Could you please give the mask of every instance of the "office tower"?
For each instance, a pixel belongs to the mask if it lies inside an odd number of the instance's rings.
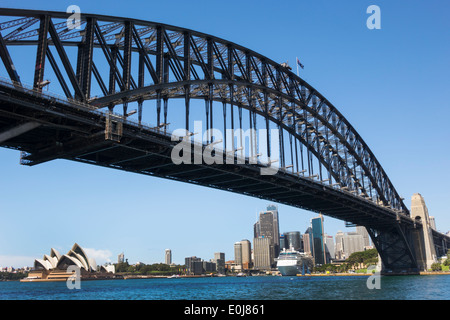
[[[235,265],[236,264],[238,266],[242,266],[242,246],[241,242],[236,242],[234,245]]]
[[[270,238],[275,244],[274,239],[274,223],[273,212],[269,211],[264,211],[266,212],[261,212],[259,216],[259,237]]]
[[[244,269],[248,269],[251,268],[252,263],[251,254],[251,244],[249,240],[245,239],[240,242],[241,243],[242,263]]]
[[[271,239],[267,238],[254,238],[253,244],[254,250],[253,252],[254,256],[254,268],[262,270],[270,270],[274,262],[274,256],[273,243]]]
[[[370,238],[366,228],[363,226],[356,226],[356,233],[357,233],[363,236],[364,242],[364,246],[369,247],[370,245]]]
[[[202,271],[207,272],[205,273],[210,273],[216,271],[216,263],[212,261],[202,261]]]
[[[338,231],[335,237],[335,242],[336,240],[335,247],[335,258],[339,260],[343,260],[344,259],[343,250],[343,244],[342,240],[344,236],[344,234],[342,231]]]
[[[295,231],[291,232],[286,232],[285,235],[285,240],[286,248],[288,249],[292,247],[293,249],[298,251],[302,251],[302,245],[301,247],[302,242],[301,239],[301,235],[299,231]]]
[[[259,238],[260,236],[260,227],[259,218],[258,220],[254,225],[254,238]]]
[[[254,234],[255,238],[263,237],[264,238],[270,238],[272,242],[275,252],[276,256],[278,256],[279,250],[279,235],[278,216],[278,212],[274,206],[267,207],[273,210],[271,210],[260,212],[258,222],[254,226]]]
[[[352,253],[357,252],[364,251],[365,246],[364,243],[364,239],[362,235],[358,233],[354,232],[349,232],[344,234],[341,232],[336,235],[336,255],[338,259],[343,260],[348,258]]]
[[[308,228],[303,235],[303,252],[306,254],[312,255],[311,244],[311,232],[312,232],[310,227],[308,227]]]
[[[203,269],[203,264],[201,260],[202,259],[195,256],[191,256],[193,257],[186,257],[185,260],[186,273],[188,274],[192,274],[197,275],[201,274]]]
[[[324,220],[322,215],[319,213],[319,217],[311,219],[312,237],[312,252],[314,259],[316,265],[322,265],[326,263],[326,256],[324,238],[324,229],[323,224]]]
[[[288,249],[287,245],[286,244],[286,238],[284,234],[281,234],[280,237],[280,251],[282,251],[284,249]]]
[[[219,252],[215,253],[214,254],[214,260],[216,264],[216,271],[221,274],[224,274],[225,272],[225,253]]]
[[[335,246],[334,241],[332,236],[325,234],[324,237],[325,247],[326,259],[326,263],[331,263],[331,261],[335,259]]]
[[[165,264],[170,265],[172,264],[172,253],[170,249],[166,249],[165,252]]]
[[[124,263],[124,254],[122,251],[122,253],[118,255],[118,263]]]
[[[275,255],[278,256],[280,248],[280,244],[279,240],[280,236],[279,225],[279,220],[278,207],[275,205],[268,205],[267,207],[267,211],[269,211],[273,213],[273,219],[274,237],[274,241]]]

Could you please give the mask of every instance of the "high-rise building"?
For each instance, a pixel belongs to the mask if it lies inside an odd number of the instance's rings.
[[[344,253],[343,248],[343,244],[342,240],[344,236],[344,234],[342,231],[338,231],[335,237],[335,258],[339,260],[343,260],[345,259],[343,253]]]
[[[221,274],[224,274],[225,272],[225,253],[219,252],[215,253],[214,254],[214,261],[216,264],[216,271]]]
[[[258,221],[254,224],[254,238],[267,238],[271,239],[274,250],[274,255],[278,256],[280,245],[280,237],[279,226],[278,211],[277,207],[273,205],[269,205],[266,211],[260,212]]]
[[[242,246],[241,242],[236,242],[234,245],[234,249],[235,261],[234,263],[238,266],[242,266]]]
[[[320,213],[319,217],[311,219],[312,237],[312,252],[314,259],[315,265],[322,265],[326,263],[326,255],[324,237],[324,223],[323,225],[324,220],[322,215]]]
[[[253,249],[254,261],[254,268],[262,270],[270,270],[274,263],[274,258],[273,241],[269,238],[265,238],[259,237],[261,238],[254,238],[253,245],[254,251]]]
[[[118,263],[124,263],[124,253],[123,252],[119,254],[118,257]]]
[[[335,259],[335,246],[334,241],[332,236],[325,234],[324,237],[325,247],[326,259],[326,263],[331,263],[331,261]]]
[[[170,265],[172,264],[172,253],[170,249],[166,249],[165,252],[165,264]]]
[[[185,260],[186,273],[189,274],[199,275],[202,274],[203,268],[203,263],[201,259],[201,258],[194,256],[190,257],[186,257]]]
[[[364,246],[369,247],[370,245],[370,238],[366,228],[363,226],[356,226],[356,233],[361,234],[364,240]]]
[[[281,234],[280,237],[280,251],[282,251],[284,249],[288,249],[287,245],[286,244],[286,238],[284,234]]]
[[[312,255],[311,244],[312,241],[311,236],[312,231],[311,227],[308,227],[308,228],[303,235],[303,252],[306,254]]]
[[[273,213],[273,218],[274,238],[274,243],[275,255],[278,256],[280,248],[280,241],[279,243],[280,238],[279,223],[279,218],[278,207],[272,204],[267,206],[267,211],[269,211]]]
[[[291,232],[286,232],[285,235],[285,244],[287,249],[291,248],[291,247],[295,250],[299,251],[303,251],[302,244],[301,235],[299,231],[293,231]]]
[[[251,244],[249,240],[245,239],[240,242],[241,243],[242,255],[242,264],[244,269],[248,269],[250,268],[252,264],[251,251]]]
[[[245,239],[243,240],[234,244],[235,260],[235,265],[239,268],[243,269],[247,269],[251,268],[252,264],[252,257],[251,244],[249,240]]]
[[[336,254],[336,258],[343,260],[348,258],[351,254],[355,252],[364,251],[366,246],[365,245],[365,241],[363,235],[356,232],[350,232],[346,233],[338,232],[336,235],[336,246],[335,250]]]

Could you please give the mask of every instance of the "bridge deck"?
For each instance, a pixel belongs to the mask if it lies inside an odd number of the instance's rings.
[[[170,157],[173,146],[179,142],[171,141],[171,136],[163,131],[116,118],[122,127],[120,141],[115,141],[115,136],[105,137],[105,129],[108,119],[107,114],[81,105],[71,103],[43,95],[27,92],[4,84],[0,88],[0,132],[12,131],[25,123],[36,123],[40,124],[27,131],[0,143],[1,146],[23,151],[21,161],[24,165],[34,165],[56,159],[65,159],[195,184],[237,193],[268,200],[316,212],[359,225],[365,226],[369,225],[378,230],[391,227],[394,222],[400,222],[411,225],[415,222],[407,216],[376,204],[374,202],[305,177],[293,174],[281,168],[275,175],[260,175],[261,164],[235,164],[224,165],[190,164],[175,165]]]

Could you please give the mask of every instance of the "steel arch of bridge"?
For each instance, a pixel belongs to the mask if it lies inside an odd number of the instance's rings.
[[[115,105],[123,104],[125,114],[128,103],[135,101],[139,103],[139,122],[142,118],[142,104],[143,100],[156,99],[159,125],[162,100],[178,97],[186,100],[186,129],[189,130],[189,100],[195,98],[205,99],[211,105],[205,109],[212,114],[212,100],[239,106],[265,118],[267,127],[269,121],[287,132],[307,149],[309,158],[313,156],[320,162],[319,170],[320,180],[328,180],[328,185],[336,185],[355,194],[407,215],[409,211],[380,164],[370,149],[346,118],[325,98],[309,84],[285,67],[249,49],[211,35],[159,23],[123,18],[85,14],[81,14],[81,29],[67,29],[68,13],[5,9],[1,9],[1,15],[16,18],[0,23],[2,58],[12,81],[21,81],[6,47],[21,45],[36,46],[37,52],[33,86],[40,91],[38,84],[43,81],[46,61],[50,64],[67,98],[73,99],[99,107],[108,107],[112,110]],[[103,78],[97,66],[94,51],[102,51],[109,65],[109,75]],[[76,64],[69,59],[65,49],[69,46],[79,47]],[[94,78],[101,90],[101,94],[92,100],[91,94]],[[50,47],[54,47],[61,62],[59,66]],[[137,64],[132,63],[132,52],[139,55]],[[150,85],[146,85],[145,75],[149,75]],[[322,174],[322,165],[326,170],[327,174]],[[284,152],[280,152],[282,163]],[[135,65],[139,70],[132,70]]]
[[[82,13],[80,29],[69,29],[67,25],[68,13],[11,9],[0,9],[0,56],[10,80],[0,82],[0,146],[24,151],[23,164],[32,165],[59,158],[67,159],[207,186],[248,195],[322,213],[366,227],[387,270],[417,270],[417,245],[421,223],[414,220],[375,156],[347,119],[325,98],[310,85],[283,65],[240,45],[206,34],[183,28],[147,21]],[[243,129],[243,109],[248,113],[249,128],[257,129],[258,119],[262,120],[262,129],[280,128],[280,171],[274,176],[266,179],[257,175],[259,168],[252,166],[175,166],[169,157],[173,144],[166,133],[168,122],[168,101],[177,98],[184,101],[184,129],[191,133],[193,99],[203,100],[205,104],[206,129],[213,128],[213,114],[222,113],[224,128],[238,120],[239,128]],[[20,73],[14,64],[11,47],[30,46],[35,56],[32,88],[28,89],[21,81]],[[42,89],[47,69],[53,72],[65,97],[61,100],[47,95]],[[144,126],[145,101],[156,100],[156,128]],[[121,133],[115,138],[106,134],[112,117],[120,122]],[[130,104],[138,104],[136,125],[126,118]],[[443,250],[449,246],[450,238],[436,234]],[[120,106],[122,114],[117,117],[115,113]]]

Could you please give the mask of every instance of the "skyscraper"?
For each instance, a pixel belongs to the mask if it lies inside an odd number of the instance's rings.
[[[278,211],[277,207],[273,205],[269,205],[267,208],[267,211],[260,212],[259,216],[259,220],[255,223],[254,228],[254,237],[257,238],[261,237],[263,238],[267,238],[271,239],[274,249],[274,253],[277,257],[279,253],[280,243],[279,222],[278,215]]]
[[[294,250],[301,251],[303,250],[302,246],[301,235],[299,231],[294,231],[290,232],[286,232],[285,235],[285,245],[288,250],[291,246]]]
[[[279,219],[278,207],[277,206],[272,204],[267,206],[267,211],[269,211],[273,213],[273,217],[274,237],[274,241],[275,255],[278,256],[280,248],[280,242]]]
[[[257,269],[266,270],[270,270],[274,262],[273,246],[273,242],[268,238],[264,238],[254,238],[253,244],[254,248],[254,267]]]
[[[214,252],[214,260],[216,264],[216,269],[218,273],[223,274],[224,274],[225,270],[225,253],[220,252],[216,252],[215,254]]]
[[[236,242],[234,245],[235,265],[243,267],[242,266],[242,246],[241,242]]]
[[[312,251],[311,247],[312,243],[311,235],[312,231],[311,227],[308,227],[304,234],[303,235],[303,252],[307,254],[312,255]]]
[[[124,253],[123,252],[119,254],[118,257],[118,263],[123,263],[124,261]]]
[[[172,264],[172,253],[170,249],[166,249],[165,252],[165,264],[170,265]]]
[[[356,233],[360,234],[363,237],[364,241],[364,246],[369,247],[370,245],[370,238],[366,228],[363,226],[356,226]]]
[[[324,233],[323,220],[324,222],[323,216],[319,213],[319,217],[311,219],[312,237],[312,252],[314,259],[316,265],[322,265],[326,263],[326,255],[324,239]]]
[[[241,241],[242,257],[242,264],[244,269],[246,269],[250,268],[252,263],[251,254],[251,244],[249,240],[245,239]]]
[[[342,240],[344,236],[344,234],[342,231],[338,231],[335,237],[335,258],[339,260],[344,260],[343,242]]]
[[[326,263],[331,263],[331,261],[335,259],[335,246],[334,241],[332,236],[325,234],[324,237],[325,249],[326,259]]]

